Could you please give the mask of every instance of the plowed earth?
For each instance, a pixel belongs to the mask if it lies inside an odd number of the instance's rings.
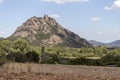
[[[0,80],[120,80],[120,68],[116,67],[99,67],[89,66],[73,65],[58,65],[42,64],[31,64],[33,63],[29,64],[29,63],[24,64],[12,63],[8,63],[10,64],[5,64],[1,66],[0,67]]]

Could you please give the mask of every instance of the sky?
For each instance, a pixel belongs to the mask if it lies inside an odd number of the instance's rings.
[[[57,22],[67,29],[68,29],[79,35],[79,36],[88,40],[95,40],[103,42],[110,42],[116,40],[120,40],[120,0],[0,0],[0,37],[7,37],[11,35],[16,29],[19,26],[28,19],[32,17],[33,16],[41,17],[45,15],[44,14],[48,15],[56,19]]]

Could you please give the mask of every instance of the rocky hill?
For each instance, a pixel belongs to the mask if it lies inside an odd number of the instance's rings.
[[[35,16],[29,19],[16,29],[16,30],[9,38],[13,40],[15,40],[17,38],[22,38],[27,39],[30,43],[30,44],[38,46],[46,46],[44,45],[51,46],[61,46],[72,47],[76,47],[91,46],[87,41],[87,40],[84,39],[80,37],[76,34],[64,28],[59,24],[57,23],[55,19],[52,18],[47,15],[42,16],[44,17],[37,17]]]

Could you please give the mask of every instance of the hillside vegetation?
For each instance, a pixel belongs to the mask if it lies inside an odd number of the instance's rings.
[[[59,64],[79,65],[88,65],[103,66],[107,66],[111,65],[120,66],[120,50],[119,48],[111,49],[113,48],[99,47],[88,47],[78,48],[60,47],[49,47],[45,46],[41,47],[33,46],[29,45],[28,41],[27,41],[24,39],[18,39],[14,41],[6,40],[4,40],[0,41],[0,61],[1,63],[10,62],[15,62],[24,63],[29,62],[36,63]]]

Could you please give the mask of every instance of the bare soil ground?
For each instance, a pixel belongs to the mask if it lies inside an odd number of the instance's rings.
[[[10,64],[5,64],[1,66],[0,67],[0,80],[120,80],[120,68],[112,67],[100,67],[88,66],[74,65],[76,66],[72,65],[58,65],[42,64],[30,64],[28,63],[24,64],[12,63],[8,63]]]

